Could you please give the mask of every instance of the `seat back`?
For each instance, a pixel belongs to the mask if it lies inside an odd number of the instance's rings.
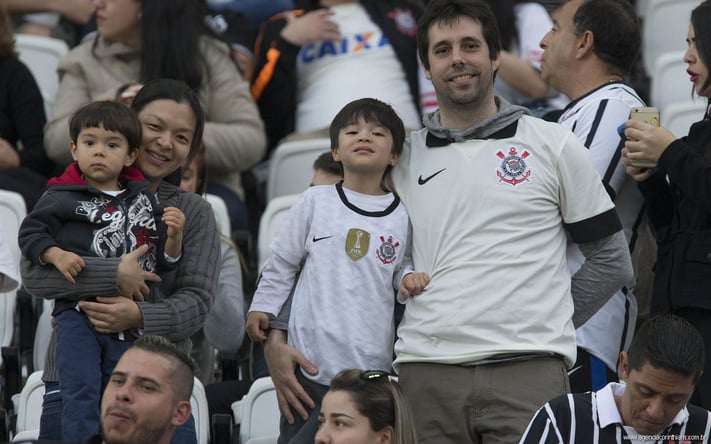
[[[686,71],[688,65],[683,61],[684,51],[674,51],[660,55],[657,59],[651,79],[650,98],[650,105],[659,107],[662,111],[668,105],[672,103],[691,100],[693,86]]]
[[[291,194],[297,194],[307,189],[313,176],[313,164],[319,155],[330,150],[330,138],[315,138],[313,139],[291,141],[282,143],[275,149],[269,162],[269,172],[267,182],[267,202],[276,197]]]
[[[705,100],[698,99],[694,101],[689,100],[670,104],[663,109],[661,113],[661,124],[679,138],[688,134],[691,124],[702,120],[706,111],[706,107]]]
[[[263,377],[255,380],[250,387],[248,392],[243,399],[232,404],[232,407],[236,423],[240,424],[240,443],[247,443],[250,439],[262,437],[271,437],[279,435],[279,423],[280,415],[274,386],[270,377]]]
[[[8,248],[15,263],[19,264],[21,255],[17,240],[19,228],[26,214],[26,209],[24,201],[20,194],[12,191],[0,190],[0,227],[3,231],[5,241],[1,247]],[[14,331],[14,317],[16,302],[16,290],[0,294],[0,328],[0,347],[6,347],[11,344]]]
[[[673,51],[682,51],[686,49],[685,40],[692,9],[699,5],[702,0],[642,0],[646,5],[644,9],[644,18],[642,26],[642,57],[645,69],[650,76],[653,72],[657,57],[662,54]]]
[[[271,242],[277,233],[283,218],[293,204],[299,198],[298,194],[291,194],[277,197],[269,201],[260,220],[257,245],[258,251],[258,261],[259,268],[263,267],[269,255]]]
[[[198,444],[208,444],[209,440],[210,425],[207,401],[204,387],[198,378],[194,377],[194,385],[190,400],[192,410],[192,414],[194,418]]]
[[[39,429],[43,398],[45,392],[45,388],[42,379],[42,371],[36,371],[29,375],[20,393],[17,409],[16,432],[18,433],[32,430]]]
[[[44,100],[46,114],[49,119],[51,111],[58,88],[59,81],[57,71],[57,66],[60,59],[67,53],[69,49],[66,43],[62,40],[54,38],[23,34],[15,34],[15,46],[21,61],[29,68],[38,84]]]

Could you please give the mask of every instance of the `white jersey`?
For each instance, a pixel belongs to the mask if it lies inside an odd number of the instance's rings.
[[[338,24],[342,39],[336,42],[324,41],[314,42],[301,48],[297,61],[298,80],[297,105],[295,124],[297,133],[310,132],[328,127],[334,116],[350,101],[366,97],[373,97],[390,104],[401,118],[407,128],[417,129],[422,127],[419,110],[415,106],[405,73],[389,41],[383,32],[370,18],[362,5],[356,3],[333,6],[329,9],[335,14],[329,18]]]
[[[578,241],[585,242],[615,233],[618,228],[614,207],[589,159],[589,154],[571,132],[557,124],[524,115],[516,122],[488,139],[452,143],[434,136],[425,129],[412,133],[393,172],[395,187],[410,213],[413,232],[413,263],[418,271],[428,273],[431,280],[425,292],[407,302],[404,318],[399,325],[395,364],[406,362],[427,362],[449,364],[470,364],[511,354],[548,353],[562,356],[572,366],[576,357],[571,278],[566,266],[566,231]]]
[[[291,208],[272,244],[272,254],[263,271],[250,310],[266,312],[276,316],[289,295],[297,273],[301,270],[294,292],[288,330],[288,340],[320,369],[316,377],[306,376],[326,386],[338,372],[346,368],[389,370],[392,362],[394,333],[394,304],[409,241],[409,224],[406,209],[394,194],[379,196],[363,195],[343,188],[339,185],[314,186],[307,190]]]
[[[616,128],[627,120],[632,107],[645,106],[633,88],[621,82],[612,82],[603,85],[570,103],[559,118],[559,123],[572,131],[588,149],[594,164],[605,186],[612,197],[631,251],[635,270],[639,253],[638,233],[642,223],[644,199],[633,179],[627,175],[621,163],[622,139]],[[619,352],[628,348],[634,332],[637,313],[637,303],[631,288],[619,291],[590,319],[576,331],[578,345],[603,361],[612,370],[616,372]],[[568,265],[571,273],[577,271],[585,259],[577,245],[570,243],[568,247]]]

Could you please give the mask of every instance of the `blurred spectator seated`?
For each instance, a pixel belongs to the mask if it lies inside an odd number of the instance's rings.
[[[30,210],[45,189],[47,178],[53,173],[54,165],[45,152],[43,141],[43,130],[46,120],[42,95],[36,81],[27,66],[18,59],[14,44],[14,37],[9,18],[4,8],[0,3],[0,188],[20,193],[25,201],[26,207]]]

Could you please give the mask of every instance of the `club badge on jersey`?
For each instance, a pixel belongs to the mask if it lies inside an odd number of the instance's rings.
[[[495,172],[500,181],[515,186],[521,183],[529,182],[532,172],[526,163],[526,159],[531,155],[525,149],[520,155],[516,147],[511,146],[506,154],[501,151],[496,152],[496,156],[502,159],[499,169]]]
[[[356,261],[366,256],[368,252],[370,243],[370,234],[362,229],[354,228],[350,228],[347,235],[345,247],[346,253],[352,261]]]
[[[386,237],[381,235],[379,238],[381,243],[376,252],[378,259],[384,264],[390,264],[394,262],[397,258],[397,249],[400,245],[400,242],[393,239],[392,235]]]

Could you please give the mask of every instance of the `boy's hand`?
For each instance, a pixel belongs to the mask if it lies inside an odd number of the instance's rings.
[[[246,324],[246,331],[251,339],[256,342],[262,342],[266,340],[269,327],[269,313],[253,311],[249,312]]]
[[[55,246],[54,246],[47,249],[42,253],[41,258],[45,263],[53,264],[64,276],[70,283],[75,283],[75,278],[85,265],[83,259],[78,255]]]
[[[167,226],[167,232],[168,238],[177,241],[182,241],[183,230],[185,222],[185,217],[182,211],[175,207],[165,207],[162,220]]]
[[[411,297],[420,294],[430,282],[430,278],[426,273],[418,272],[414,272],[406,275],[401,281],[399,291],[404,297]]]

